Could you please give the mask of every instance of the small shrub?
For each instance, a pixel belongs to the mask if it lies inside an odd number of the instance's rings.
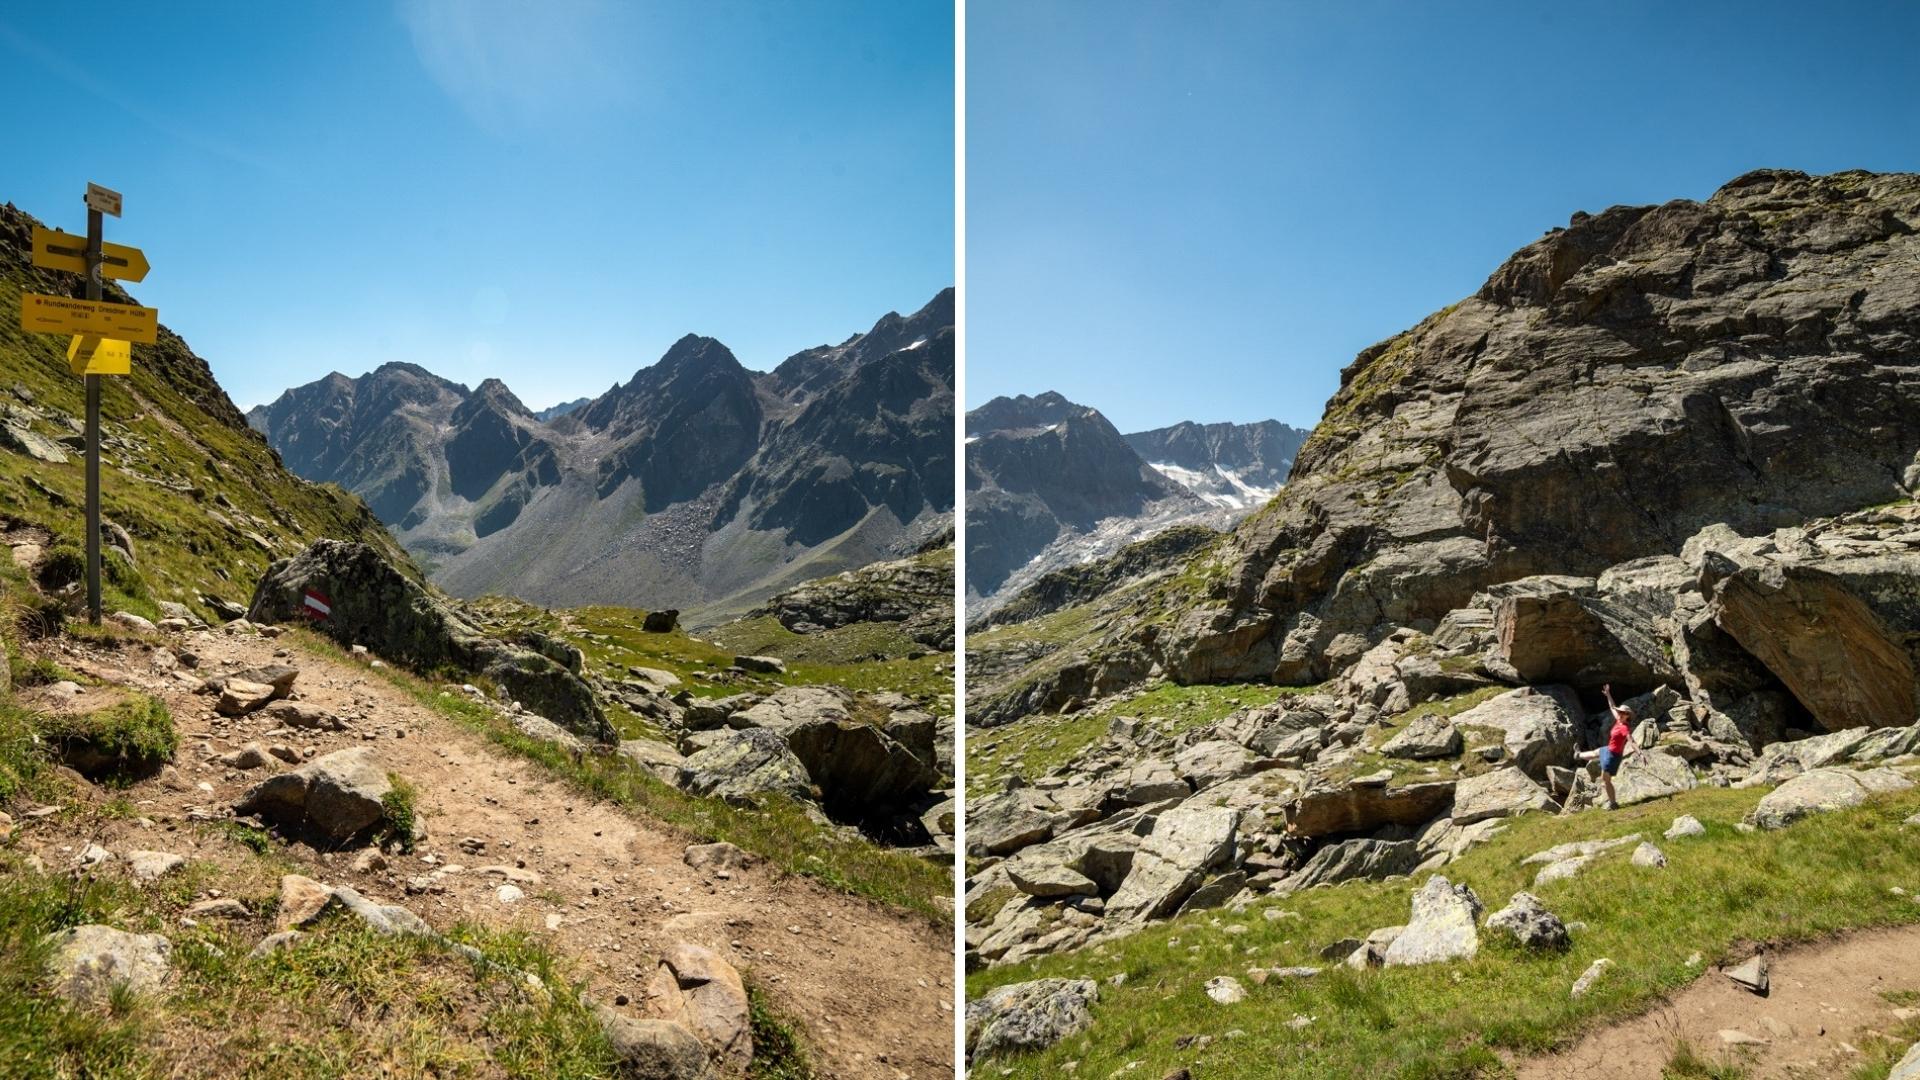
[[[397,774],[389,773],[390,790],[381,797],[387,823],[387,837],[400,845],[403,850],[412,851],[417,818],[417,790],[411,782]]]

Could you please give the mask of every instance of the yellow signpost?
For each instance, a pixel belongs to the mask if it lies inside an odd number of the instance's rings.
[[[100,423],[101,375],[130,375],[131,342],[154,343],[157,336],[157,310],[136,305],[102,302],[106,278],[140,282],[150,268],[143,253],[136,248],[102,242],[103,214],[121,217],[124,202],[120,193],[89,182],[84,200],[88,210],[88,230],[85,239],[36,226],[32,236],[32,265],[84,275],[86,299],[23,293],[21,299],[21,325],[26,331],[72,334],[67,353],[71,371],[84,377],[86,416],[86,580],[90,622],[101,622],[100,554]]]
[[[84,334],[73,336],[67,351],[71,372],[77,375],[130,375],[130,345],[129,341]]]
[[[83,274],[87,273],[87,239],[36,225],[32,227],[32,262],[35,266]],[[143,280],[150,267],[143,253],[138,248],[102,242],[101,247],[102,275],[107,278],[137,282]]]
[[[133,305],[107,303],[25,293],[21,297],[21,316],[23,328],[29,331],[50,333],[89,334],[151,344],[155,342],[157,334],[157,310]]]

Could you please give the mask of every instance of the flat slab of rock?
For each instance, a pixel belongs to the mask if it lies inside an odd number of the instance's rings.
[[[171,942],[158,934],[132,934],[101,924],[88,924],[49,934],[46,940],[49,950],[47,965],[50,988],[58,995],[83,1006],[106,1004],[117,985],[136,993],[145,993],[160,989],[170,974]]]
[[[1452,819],[1457,826],[1494,818],[1507,817],[1530,811],[1555,811],[1559,806],[1544,789],[1518,767],[1510,766],[1459,781],[1456,787]]]
[[[1872,795],[1905,790],[1913,786],[1912,781],[1890,769],[1852,770],[1841,768],[1821,768],[1804,773],[1788,781],[1761,799],[1746,820],[1764,829],[1779,829],[1808,816],[1858,806]]]
[[[216,709],[220,714],[231,717],[243,716],[265,707],[274,698],[274,689],[270,685],[252,682],[236,678],[231,678],[225,681]]]
[[[1084,875],[1067,867],[1054,865],[1042,867],[1007,867],[1008,878],[1016,888],[1027,895],[1044,898],[1060,898],[1076,895],[1098,895],[1099,891],[1097,884]]]
[[[1098,1001],[1098,985],[1091,980],[1043,979],[998,987],[966,1003],[966,1047],[971,1057],[985,1057],[1003,1053],[1041,1050],[1087,1029],[1092,1023],[1091,1006]]]

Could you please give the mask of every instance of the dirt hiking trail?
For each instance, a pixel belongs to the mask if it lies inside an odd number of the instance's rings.
[[[113,850],[158,849],[235,868],[253,857],[234,841],[190,825],[190,814],[221,816],[270,769],[237,770],[213,760],[248,742],[288,745],[311,757],[354,746],[374,746],[387,769],[413,782],[429,836],[410,854],[384,857],[386,865],[355,869],[357,852],[321,853],[298,843],[283,850],[308,876],[411,909],[439,930],[462,920],[531,931],[577,961],[579,973],[602,1000],[640,999],[664,948],[682,940],[712,948],[764,989],[779,1011],[801,1024],[817,1071],[825,1078],[934,1080],[953,1076],[950,936],[931,923],[757,864],[722,877],[684,865],[683,852],[692,838],[581,794],[530,763],[489,744],[483,736],[421,705],[361,663],[313,654],[252,633],[215,630],[176,636],[168,644],[198,654],[197,677],[279,662],[299,668],[294,699],[328,710],[348,725],[345,731],[284,730],[260,713],[233,720],[215,714],[216,696],[197,693],[174,667],[173,649],[136,646],[105,652],[63,641],[53,658],[77,672],[156,694],[166,700],[181,736],[174,770],[122,792],[145,820],[110,821],[92,841]],[[57,700],[47,688],[34,688],[22,700],[50,711],[82,711],[104,704],[109,691],[99,687]],[[71,833],[26,829],[27,844],[51,842],[41,853],[49,868],[72,864]],[[438,883],[410,895],[407,881],[437,872]],[[498,892],[510,879],[525,895],[507,903]],[[264,936],[271,911],[258,914]]]
[[[1517,1080],[1658,1080],[1680,1041],[1686,1040],[1700,1059],[1743,1066],[1748,1077],[1804,1080],[1844,1076],[1861,1061],[1856,1048],[1869,1036],[1887,1032],[1920,1012],[1890,1003],[1882,993],[1920,990],[1920,973],[1913,961],[1920,952],[1920,926],[1852,933],[1823,943],[1770,952],[1770,993],[1763,999],[1711,969],[1661,1005],[1637,1017],[1590,1032],[1566,1052],[1515,1062]],[[1722,1037],[1722,1030],[1760,1041],[1735,1045]]]

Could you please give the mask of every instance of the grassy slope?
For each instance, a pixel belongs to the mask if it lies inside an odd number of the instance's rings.
[[[410,567],[386,532],[359,500],[330,485],[312,485],[285,471],[262,439],[246,428],[205,367],[182,340],[163,329],[157,345],[134,345],[131,376],[103,378],[102,424],[108,438],[124,440],[128,448],[103,454],[103,514],[133,536],[139,574],[108,592],[109,610],[122,608],[156,618],[155,600],[177,600],[210,615],[196,598],[203,591],[245,604],[271,558],[291,555],[316,538],[329,537],[375,543]],[[17,385],[32,393],[35,408],[84,417],[83,383],[67,370],[64,337],[24,332],[15,316],[21,291],[62,292],[71,276],[21,270],[10,251],[0,256],[0,372],[0,403],[17,403],[10,391]],[[0,451],[0,515],[44,527],[73,544],[84,543],[84,458],[75,452],[66,464],[48,464],[14,452]],[[50,439],[73,432],[42,417],[28,426]],[[56,494],[49,496],[28,483],[30,478]],[[272,550],[259,546],[249,533],[267,541]]]
[[[1325,965],[1316,952],[1329,942],[1406,922],[1413,880],[1347,884],[1262,902],[1239,916],[1223,911],[1189,916],[1093,949],[977,973],[969,979],[969,995],[1030,977],[1129,978],[1121,987],[1102,985],[1093,1028],[1041,1054],[993,1062],[1017,1078],[1058,1076],[1067,1061],[1079,1061],[1078,1075],[1105,1076],[1137,1060],[1140,1075],[1159,1076],[1183,1065],[1206,1077],[1439,1077],[1500,1075],[1502,1052],[1525,1053],[1569,1044],[1587,1026],[1643,1010],[1701,973],[1685,961],[1696,950],[1710,966],[1743,942],[1801,942],[1848,929],[1920,922],[1920,902],[1890,889],[1920,887],[1920,844],[1902,820],[1920,807],[1920,789],[1770,833],[1743,834],[1732,828],[1764,792],[1706,789],[1608,814],[1528,815],[1440,872],[1472,886],[1491,912],[1530,884],[1537,867],[1520,867],[1522,857],[1564,841],[1640,832],[1667,851],[1666,870],[1633,867],[1623,847],[1572,879],[1533,890],[1563,919],[1588,923],[1565,954],[1528,955],[1483,935],[1481,952],[1473,961],[1356,973],[1335,964],[1313,979],[1254,985],[1245,975],[1249,966]],[[1249,993],[1245,1003],[1223,1008],[1204,996],[1203,983],[1217,974],[1239,977]],[[1599,956],[1616,963],[1587,998],[1572,1000],[1567,988]],[[1666,841],[1658,835],[1680,813],[1693,813],[1709,827],[1705,837]],[[1216,1037],[1207,1047],[1181,1051],[1173,1040],[1196,1033]],[[1297,913],[1298,919],[1266,920],[1265,907]],[[1315,1019],[1298,1032],[1284,1025],[1299,1014]],[[1234,1028],[1251,1035],[1223,1039]]]

